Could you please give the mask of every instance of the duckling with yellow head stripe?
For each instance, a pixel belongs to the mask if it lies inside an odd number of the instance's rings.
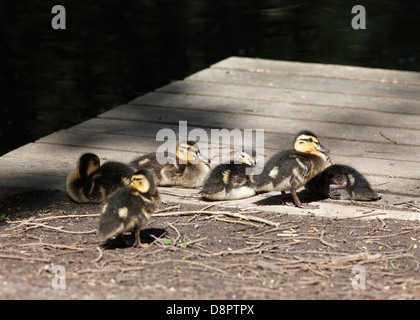
[[[146,245],[141,243],[140,234],[140,230],[145,227],[160,202],[160,196],[152,173],[147,170],[139,170],[132,176],[130,185],[118,191],[111,196],[103,208],[98,231],[98,238],[103,241],[107,240],[111,238],[121,236],[126,232],[135,231],[135,247],[145,247]]]
[[[202,186],[210,171],[209,165],[210,161],[200,151],[195,141],[188,141],[185,143],[181,143],[177,146],[175,155],[169,154],[167,158],[171,161],[161,164],[158,160],[158,154],[155,152],[139,157],[129,164],[137,170],[144,169],[150,170],[153,174],[156,180],[157,186],[178,186],[190,188],[199,188]]]
[[[295,137],[293,150],[285,150],[275,155],[265,163],[263,172],[257,178],[255,186],[257,192],[281,191],[284,204],[286,201],[286,191],[290,191],[296,206],[302,208],[319,208],[317,206],[302,204],[296,192],[300,188],[304,186],[308,181],[331,164],[330,157],[326,154],[330,151],[323,147],[315,134],[308,130],[304,130],[297,133]]]
[[[254,182],[254,177],[253,173],[247,174],[246,168],[253,168],[257,166],[257,162],[249,153],[242,151],[239,156],[240,163],[236,163],[235,161],[230,161],[230,163],[220,164],[211,171],[209,176],[204,183],[201,193],[206,200],[229,200],[247,198],[255,195],[255,191],[253,186]]]

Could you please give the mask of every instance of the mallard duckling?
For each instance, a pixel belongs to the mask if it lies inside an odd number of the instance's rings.
[[[103,208],[97,235],[99,239],[104,241],[114,237],[121,236],[126,232],[135,231],[135,247],[145,247],[146,245],[141,243],[140,234],[140,230],[145,227],[154,211],[155,211],[160,201],[160,196],[152,173],[147,170],[139,170],[132,175],[130,185],[118,191],[112,195],[106,203]]]
[[[254,182],[254,178],[253,174],[247,174],[246,169],[249,168],[254,168],[257,164],[256,160],[249,154],[243,151],[240,153],[239,160],[241,163],[234,162],[233,160],[226,164],[221,164],[215,167],[210,173],[204,184],[203,188],[200,192],[206,200],[229,200],[247,198],[255,195],[255,191],[253,187]]]
[[[381,194],[374,191],[371,187],[369,183],[363,175],[352,167],[345,165],[332,165],[311,179],[305,186],[305,188],[308,192],[320,194],[333,198],[332,199],[369,201],[373,200],[377,200],[381,198]]]
[[[302,208],[318,208],[318,206],[313,206],[302,203],[297,195],[296,190],[302,187],[312,178],[331,164],[330,158],[327,154],[329,151],[321,145],[319,139],[312,132],[304,130],[296,134],[294,144],[294,150],[285,150],[273,156],[265,165],[263,171],[256,181],[256,188],[257,192],[277,191],[281,191],[284,204],[286,201],[286,191],[290,191],[296,206]]]
[[[149,169],[154,175],[158,186],[180,186],[188,188],[199,188],[202,186],[210,171],[210,167],[209,166],[210,160],[201,153],[195,141],[189,141],[186,143],[182,143],[177,146],[176,155],[169,155],[166,157],[172,161],[162,164],[159,163],[156,152],[139,157],[130,163],[135,169]]]
[[[130,178],[135,171],[129,166],[119,162],[109,161],[100,166],[100,161],[97,155],[90,153],[85,153],[80,158],[78,162],[77,169],[69,173],[66,180],[66,190],[70,198],[77,203],[102,203],[107,196],[130,183]]]

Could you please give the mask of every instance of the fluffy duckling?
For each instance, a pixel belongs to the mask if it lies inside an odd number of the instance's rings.
[[[152,173],[147,170],[139,170],[132,175],[130,185],[118,191],[111,196],[103,208],[98,231],[98,239],[105,241],[114,237],[121,236],[126,232],[135,231],[135,247],[146,247],[147,245],[141,243],[140,234],[140,230],[145,227],[160,201],[160,196]]]
[[[363,175],[352,167],[345,165],[332,165],[311,179],[305,186],[305,188],[308,192],[321,194],[332,198],[332,199],[369,201],[373,200],[377,200],[381,198],[381,194],[374,191],[371,187],[369,183]]]
[[[80,158],[78,162],[77,169],[69,173],[66,180],[66,190],[70,198],[77,203],[102,203],[107,196],[130,183],[130,178],[134,172],[132,168],[122,163],[110,161],[100,165],[100,161],[97,155],[90,153],[85,153]]]
[[[302,187],[317,174],[332,164],[327,154],[329,151],[321,145],[319,139],[312,132],[304,130],[296,134],[294,144],[294,150],[285,150],[275,155],[265,164],[264,169],[256,182],[256,188],[257,192],[277,191],[281,191],[284,204],[286,201],[286,191],[290,191],[296,206],[302,208],[318,208],[318,206],[313,206],[301,203],[297,195],[296,190]]]
[[[257,163],[251,155],[243,151],[239,156],[240,163],[236,163],[233,160],[226,164],[221,164],[217,166],[211,171],[209,176],[206,180],[202,189],[200,192],[206,200],[229,200],[247,198],[255,195],[255,191],[253,187],[254,181],[253,173],[247,174],[246,169],[256,167]]]
[[[177,146],[176,155],[168,155],[169,162],[162,164],[159,163],[156,152],[139,157],[130,163],[135,169],[149,169],[154,175],[158,186],[179,186],[189,188],[201,188],[210,171],[210,167],[209,166],[210,160],[203,155],[197,145],[195,141],[189,141],[186,143],[182,143]]]

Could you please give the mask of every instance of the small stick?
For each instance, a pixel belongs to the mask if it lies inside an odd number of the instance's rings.
[[[365,260],[370,261],[378,259],[382,257],[383,256],[379,253],[374,254],[370,254],[366,252],[362,252],[360,253],[350,254],[343,256],[336,257],[332,257],[331,260],[333,263],[344,262],[351,262],[359,260]]]
[[[178,204],[170,206],[169,207],[157,210],[158,213],[163,212],[164,212],[174,209],[178,208],[181,206]]]
[[[357,219],[366,217],[382,215],[386,215],[386,213],[371,213],[369,214],[365,214],[360,216],[348,217],[344,217],[340,218],[340,217],[333,219],[336,220],[340,220]]]
[[[217,203],[213,203],[213,204],[208,205],[205,207],[201,209],[200,210],[200,211],[204,211],[208,209],[209,208],[213,207],[213,206],[217,205]]]
[[[30,225],[36,227],[42,227],[58,231],[65,233],[78,234],[87,234],[94,233],[98,232],[96,230],[82,231],[75,231],[63,230],[62,227],[54,227],[39,223],[24,223],[24,225]]]
[[[40,258],[28,257],[22,257],[14,255],[10,255],[0,254],[0,260],[1,258],[6,259],[14,259],[28,261],[35,261],[44,262],[48,263],[51,262],[51,259]]]
[[[177,233],[177,237],[176,238],[173,242],[174,245],[176,245],[176,244],[180,238],[180,236],[181,236],[179,231],[173,224],[169,223],[168,222],[168,226],[172,228]]]
[[[216,220],[230,223],[234,223],[241,224],[250,225],[256,227],[261,227],[261,226],[251,222],[242,221],[238,221],[226,219],[222,219],[222,218],[215,217]]]
[[[330,243],[323,239],[324,232],[323,229],[320,233],[320,236],[319,241],[323,244],[332,248],[336,248],[338,246],[335,244]]]
[[[395,144],[397,144],[399,143],[387,137],[381,132],[379,132],[380,135],[387,140]]]
[[[205,211],[207,209],[216,205],[216,203],[212,204],[211,204],[199,210],[201,211]],[[188,222],[190,222],[194,220],[198,215],[199,214],[195,214],[193,217],[188,220]]]
[[[204,211],[198,210],[200,211],[183,211],[177,212],[161,213],[153,214],[153,217],[159,217],[178,216],[185,215],[200,214],[219,215],[223,215],[230,216],[243,219],[249,221],[253,221],[257,222],[274,226],[278,226],[278,223],[268,220],[250,215],[244,215],[227,211]]]
[[[190,222],[194,220],[198,215],[199,214],[195,214],[193,217],[188,220],[188,222]]]
[[[84,215],[66,215],[56,216],[46,217],[35,219],[20,220],[14,221],[7,221],[7,223],[12,224],[21,223],[26,224],[30,221],[45,221],[57,219],[67,218],[71,218],[90,217],[96,217],[101,215],[99,214],[86,214]]]
[[[92,260],[92,263],[97,263],[102,259],[103,255],[103,250],[98,246],[95,248],[99,251],[99,255],[96,259]]]
[[[74,246],[70,246],[61,244],[48,243],[40,242],[36,242],[34,243],[28,243],[20,244],[17,246],[22,247],[32,247],[41,246],[50,247],[58,249],[66,249],[82,251],[90,250],[90,248],[83,248]]]

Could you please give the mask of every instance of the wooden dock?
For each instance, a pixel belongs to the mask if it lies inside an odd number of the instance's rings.
[[[181,81],[174,82],[68,129],[59,131],[10,152],[0,158],[0,189],[4,194],[11,190],[32,189],[52,189],[65,190],[65,177],[74,168],[80,155],[85,152],[94,152],[103,159],[129,162],[136,156],[154,151],[161,143],[156,141],[156,133],[163,128],[171,128],[177,132],[179,120],[187,121],[189,129],[202,128],[209,132],[213,128],[264,129],[266,159],[280,150],[291,147],[295,133],[303,129],[311,130],[319,136],[323,144],[330,149],[333,162],[351,165],[367,176],[373,187],[383,195],[382,200],[372,203],[358,203],[324,200],[320,202],[320,209],[311,210],[312,214],[339,217],[379,216],[385,218],[420,219],[420,73],[343,66],[230,57],[188,77]],[[306,214],[307,210],[282,206],[279,198],[272,193],[238,201],[232,201],[229,205],[255,207],[272,212]],[[163,188],[163,195],[173,200],[205,203],[198,197],[197,190],[177,188]]]

